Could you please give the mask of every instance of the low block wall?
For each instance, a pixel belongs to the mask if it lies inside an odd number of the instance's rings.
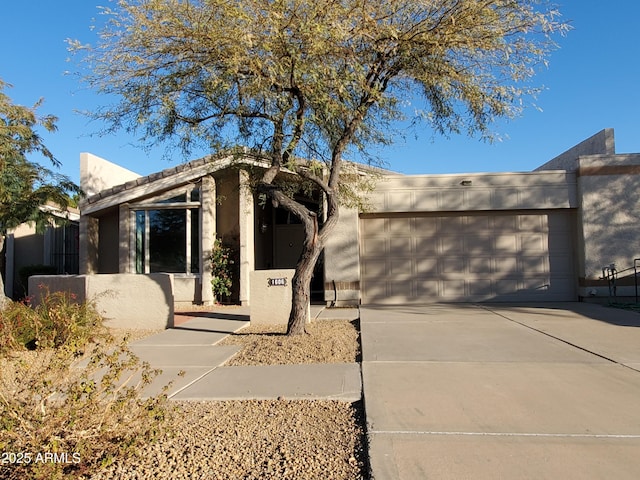
[[[292,287],[291,283],[295,270],[291,269],[275,269],[273,270],[259,270],[250,272],[250,304],[251,308],[250,321],[252,325],[287,325],[292,303]]]
[[[79,275],[33,276],[29,278],[29,294],[37,303],[40,299],[42,285],[51,292],[62,291],[74,293],[79,301],[93,301],[98,311],[103,317],[107,326],[115,328],[144,329],[158,329],[174,327],[173,277],[169,274],[150,274],[146,275],[130,274],[100,274],[98,275]]]

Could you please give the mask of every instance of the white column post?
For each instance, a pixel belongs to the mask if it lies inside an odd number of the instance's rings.
[[[239,219],[240,253],[240,300],[242,305],[250,305],[250,272],[254,270],[255,266],[254,231],[254,206],[253,195],[249,185],[249,179],[247,171],[239,170]]]
[[[209,175],[202,178],[201,203],[201,238],[200,242],[201,248],[200,270],[201,274],[201,297],[204,304],[209,305],[214,302],[214,298],[211,286],[212,274],[212,270],[211,265],[208,259],[212,252],[214,240],[217,232],[216,223],[216,207],[217,203],[216,184],[215,179]],[[197,239],[192,239],[192,241],[197,241]]]

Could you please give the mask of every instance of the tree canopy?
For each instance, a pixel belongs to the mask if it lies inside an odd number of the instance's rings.
[[[32,107],[15,105],[4,91],[8,85],[0,79],[0,237],[4,236],[8,230],[14,228],[23,223],[33,223],[40,232],[49,224],[58,219],[50,209],[40,208],[51,202],[62,211],[70,205],[71,195],[79,193],[79,189],[69,178],[30,160],[29,155],[40,154],[51,162],[55,168],[61,164],[45,145],[38,131],[39,127],[53,133],[56,129],[56,117],[51,115],[37,116],[37,109],[42,105],[42,99]]]
[[[71,45],[77,50],[85,50],[90,73],[84,79],[101,93],[117,95],[118,101],[93,113],[114,131],[122,128],[142,133],[142,140],[150,143],[171,140],[187,151],[194,143],[216,150],[240,144],[248,146],[270,165],[259,181],[260,190],[302,219],[306,232],[305,249],[296,273],[301,277],[304,264],[314,263],[337,219],[344,154],[366,153],[372,144],[390,142],[393,123],[409,114],[423,117],[436,133],[463,133],[484,135],[495,118],[518,114],[525,98],[536,91],[529,81],[554,46],[553,34],[567,30],[557,11],[541,0],[396,0],[382,3],[365,0],[119,0],[116,8],[104,10],[109,19],[96,46]],[[312,183],[323,193],[327,205],[326,220],[320,230],[312,213],[275,185],[276,176],[286,167]],[[418,99],[420,105],[411,113],[411,103]]]

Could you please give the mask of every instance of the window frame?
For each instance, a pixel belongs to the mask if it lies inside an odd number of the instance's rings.
[[[185,272],[169,272],[178,277],[200,277],[203,268],[202,247],[202,188],[201,181],[178,188],[167,191],[161,195],[128,205],[129,210],[130,232],[130,271],[137,274],[150,274],[150,252],[149,248],[150,242],[150,212],[157,210],[185,210]],[[142,269],[139,268],[138,245],[139,238],[138,219],[138,212],[144,212],[144,228],[142,236],[142,251],[144,256],[142,260]],[[198,272],[192,272],[192,254],[194,250],[193,241],[197,242],[198,266]],[[198,226],[199,238],[193,239],[193,225],[196,221]],[[184,195],[185,201],[175,202],[166,201],[180,195]],[[197,201],[192,200],[194,191],[198,191]]]

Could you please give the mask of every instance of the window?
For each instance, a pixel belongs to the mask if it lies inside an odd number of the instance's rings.
[[[79,270],[79,227],[77,223],[70,223],[65,225],[50,227],[50,246],[50,255],[49,264],[55,266],[59,274],[78,274]]]
[[[188,274],[199,273],[200,267],[200,204],[199,187],[195,186],[180,192],[173,192],[144,204],[140,204],[132,208],[135,220],[135,231],[133,241],[135,253],[134,263],[136,273],[181,273]]]

